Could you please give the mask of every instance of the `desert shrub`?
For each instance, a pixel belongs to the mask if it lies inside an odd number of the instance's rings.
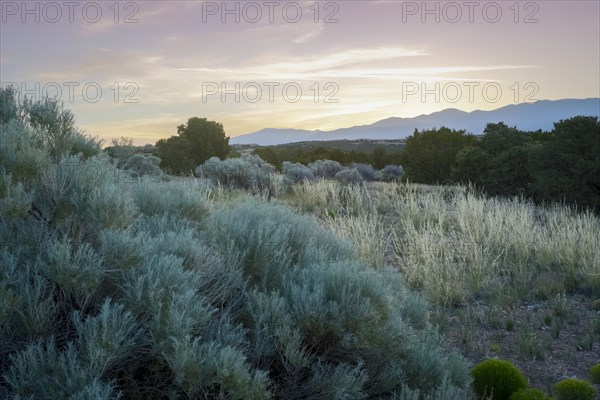
[[[532,388],[528,388],[524,389],[520,389],[513,393],[509,399],[510,400],[550,400],[550,397],[542,391],[538,389]]]
[[[17,99],[17,88],[10,86],[5,87],[2,85],[4,87],[0,87],[0,124],[6,123],[11,120],[16,120],[20,118],[20,108]]]
[[[597,398],[597,390],[588,382],[583,380],[572,378],[568,378],[561,381],[554,385],[554,390],[557,400],[593,400]]]
[[[83,161],[77,156],[69,156],[49,165],[34,183],[34,190],[33,204],[35,217],[45,221],[60,232],[74,238],[80,238],[97,235],[100,229],[108,227],[126,227],[132,223],[137,212],[134,204],[129,197],[119,195],[123,189],[122,183],[118,183],[118,174],[115,167],[111,165],[106,156],[93,157]]]
[[[253,374],[249,370],[249,366],[243,353],[239,350],[229,346],[224,346],[216,342],[204,343],[199,340],[192,340],[186,338],[182,340],[174,340],[173,352],[167,356],[167,361],[174,374],[176,382],[182,386],[183,390],[190,398],[203,397],[218,397],[219,391],[224,391],[229,394],[228,398],[239,400],[251,400],[270,399],[270,394],[267,388],[268,377],[264,372],[258,371]]]
[[[139,318],[147,320],[150,328],[154,347],[160,350],[168,348],[171,338],[181,338],[194,333],[196,328],[202,327],[210,317],[212,310],[204,304],[198,293],[199,276],[192,271],[184,271],[182,258],[171,255],[155,256],[126,272],[122,284],[121,302]]]
[[[163,176],[163,171],[159,168],[160,162],[160,158],[150,155],[139,154],[135,154],[128,158],[123,167],[123,169],[128,171],[135,177],[139,177],[148,175],[151,176]]]
[[[166,215],[172,217],[182,217],[194,221],[201,221],[207,214],[206,192],[202,188],[193,186],[185,182],[169,181],[171,182],[157,182],[151,179],[147,178],[139,181],[133,188],[133,198],[136,205],[143,214],[147,216],[155,216]]]
[[[400,391],[393,394],[391,398],[393,400],[461,400],[470,399],[471,396],[455,386],[452,385],[449,380],[446,380],[437,388],[428,393],[429,392],[424,392],[418,389],[412,389],[405,385]]]
[[[339,162],[330,160],[319,160],[307,165],[312,170],[315,177],[322,178],[333,179],[337,173],[344,169],[344,168]]]
[[[101,142],[96,139],[89,136],[85,135],[74,126],[74,116],[70,110],[64,108],[63,104],[58,99],[44,98],[39,101],[33,101],[25,97],[22,106],[21,120],[36,133],[39,139],[39,143],[43,148],[47,150],[52,159],[56,161],[63,157],[73,155],[81,155],[85,158],[100,154],[101,150],[100,146]]]
[[[484,399],[487,396],[493,396],[494,399],[501,400],[508,400],[513,393],[520,389],[527,388],[527,381],[520,371],[507,360],[488,359],[478,364],[472,368],[471,373],[474,379],[473,384],[474,389],[477,395]]]
[[[213,183],[222,185],[232,189],[245,189],[262,193],[270,190],[272,185],[275,171],[275,167],[267,163],[257,156],[249,154],[244,154],[240,157],[221,160],[216,157],[212,157],[196,168],[195,175],[210,179]]]
[[[462,359],[455,354],[449,355],[441,338],[423,319],[427,317],[414,315],[421,306],[406,300],[413,294],[402,286],[401,276],[390,270],[378,271],[354,260],[355,254],[342,242],[333,238],[310,217],[296,215],[286,207],[254,200],[232,206],[228,204],[214,212],[205,222],[207,238],[222,254],[229,254],[231,258],[225,264],[236,265],[247,279],[241,288],[244,298],[233,306],[233,313],[248,331],[247,336],[252,344],[247,359],[261,369],[267,370],[274,384],[273,395],[277,398],[361,398],[388,394],[405,384],[422,391],[424,396],[432,394],[447,380],[448,386],[465,396],[464,389],[469,383],[468,371]]]
[[[0,323],[5,327],[9,327],[13,334],[19,339],[42,338],[49,338],[62,327],[56,319],[60,306],[54,297],[54,286],[49,280],[38,274],[38,267],[29,263],[24,264],[22,258],[3,251],[0,255],[3,267],[0,279],[2,310]]]
[[[315,176],[312,169],[300,163],[295,163],[284,161],[282,164],[282,173],[286,178],[295,183],[306,181],[313,181],[315,178]]]
[[[357,184],[364,181],[362,175],[355,169],[346,169],[340,171],[335,174],[335,178],[339,181],[346,184]]]
[[[243,262],[244,273],[251,279],[261,279],[264,288],[268,288],[273,277],[281,278],[281,272],[298,264],[303,265],[321,261],[347,259],[353,254],[348,244],[341,243],[334,238],[312,218],[295,214],[285,206],[264,204],[257,201],[245,201],[240,204],[219,211],[209,216],[205,222],[205,229],[210,240],[219,247],[222,254],[236,254]]]
[[[24,350],[11,357],[12,364],[8,372],[4,375],[4,379],[13,390],[26,398],[32,396],[37,399],[58,399],[111,400],[120,398],[119,394],[114,388],[114,382],[105,383],[101,381],[101,371],[90,368],[82,361],[73,345],[68,345],[64,351],[59,350],[54,341],[45,343],[39,342],[30,345]]]
[[[590,368],[589,375],[592,382],[592,383],[596,384],[600,384],[600,364],[596,364]]]
[[[45,250],[42,254],[42,261],[39,268],[41,273],[52,282],[59,286],[61,291],[72,297],[75,302],[80,305],[84,305],[96,296],[104,278],[104,269],[102,265],[102,260],[98,253],[86,242],[76,246],[67,236],[61,239],[52,241],[48,243]]]
[[[11,175],[14,182],[27,183],[31,181],[50,164],[50,155],[39,136],[19,120],[13,119],[1,125],[0,134],[0,165],[4,168],[5,172]]]
[[[111,146],[105,148],[104,150],[111,158],[111,162],[118,166],[116,167],[122,168],[129,159],[137,152],[137,148],[133,144],[133,139],[125,137],[121,137],[119,138],[113,138],[112,141]]]
[[[386,165],[380,172],[381,180],[386,181],[386,182],[400,180],[404,174],[403,168],[401,166],[395,165]]]
[[[127,363],[134,359],[132,352],[138,344],[141,333],[137,322],[129,311],[125,310],[123,305],[116,303],[112,303],[110,299],[106,299],[102,304],[97,315],[84,317],[81,312],[75,311],[72,315],[72,319],[78,339],[77,344],[78,353],[90,368],[103,374],[109,371],[114,373],[125,369]]]
[[[13,183],[12,174],[6,173],[4,167],[0,165],[0,214],[12,217],[17,217],[26,218],[31,206],[32,199],[30,194],[25,189],[21,182]]]
[[[374,168],[370,165],[368,164],[363,164],[357,163],[359,164],[353,164],[352,167],[359,172],[359,173],[365,181],[374,181],[376,178],[376,172]]]
[[[48,399],[191,398],[264,399],[387,398],[400,391],[425,400],[466,398],[470,378],[464,359],[448,349],[442,337],[428,324],[427,304],[407,289],[399,272],[382,265],[376,269],[361,261],[351,246],[320,225],[314,217],[298,214],[283,205],[254,198],[240,201],[239,194],[218,197],[223,193],[189,181],[165,181],[145,176],[125,185],[107,155],[78,152],[68,137],[78,131],[70,128],[69,115],[54,106],[34,107],[35,123],[14,118],[15,111],[0,103],[0,113],[14,116],[7,122],[1,119],[2,136],[0,166],[0,266],[0,397]],[[273,176],[271,167],[258,158],[244,156],[231,165],[242,163],[258,174]],[[349,206],[356,198],[346,186],[343,193]],[[61,115],[45,115],[45,108]]]

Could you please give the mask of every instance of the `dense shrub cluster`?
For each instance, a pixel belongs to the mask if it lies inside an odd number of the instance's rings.
[[[22,107],[2,90],[0,137],[0,212],[0,396],[12,399],[176,399],[222,398],[235,399],[349,399],[372,398],[458,400],[468,398],[469,375],[464,360],[446,347],[441,336],[429,325],[422,301],[416,301],[397,271],[384,268],[376,270],[358,261],[352,249],[308,216],[297,215],[285,206],[253,200],[212,205],[209,189],[182,181],[124,180],[97,143],[78,132],[61,134],[74,140],[55,139],[52,113],[63,112],[44,103],[35,111],[46,116],[50,127],[15,117],[10,109]],[[270,169],[255,158],[242,158],[258,172],[249,182],[259,182],[262,171]]]
[[[336,161],[328,160],[319,160],[307,166],[299,163],[284,161],[281,168],[281,175],[275,172],[275,167],[255,155],[245,153],[237,158],[230,158],[223,160],[213,157],[200,166],[196,167],[196,175],[210,180],[215,184],[220,184],[230,188],[249,189],[254,193],[258,192],[262,193],[268,190],[273,192],[278,184],[284,185],[288,189],[293,183],[313,182],[319,179],[333,179],[346,184],[356,184],[366,181],[380,180],[385,181],[393,181],[401,179],[403,175],[403,170],[401,166],[387,165],[381,171],[377,171],[371,166],[367,164],[356,164],[350,168],[346,168]]]
[[[216,157],[212,157],[201,165],[197,167],[195,171],[196,175],[210,180],[215,184],[220,184],[232,189],[246,189],[255,192],[264,192],[272,189],[275,178],[275,168],[257,156],[249,154],[243,154],[240,158],[229,158],[222,160]]]

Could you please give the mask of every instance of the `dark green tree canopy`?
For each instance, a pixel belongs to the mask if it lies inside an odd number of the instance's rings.
[[[450,177],[451,166],[454,161],[457,154],[465,147],[473,143],[476,138],[472,135],[468,134],[463,130],[454,130],[444,127],[438,129],[426,130],[419,132],[417,129],[407,140],[405,149],[402,158],[402,164],[405,168],[408,179],[414,182],[430,184],[437,183],[443,183],[449,181]]]
[[[190,172],[210,158],[215,156],[223,159],[229,152],[229,139],[226,135],[222,124],[214,121],[209,121],[205,118],[192,117],[183,125],[177,126],[177,136],[173,136],[167,139],[161,139],[156,144],[157,154],[161,161],[161,167],[169,172],[177,174],[184,174]]]

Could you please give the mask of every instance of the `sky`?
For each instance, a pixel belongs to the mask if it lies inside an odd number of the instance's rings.
[[[343,1],[0,1],[0,81],[3,86],[16,86],[21,95],[57,97],[74,112],[79,127],[109,143],[112,138],[126,136],[141,146],[176,134],[176,127],[195,116],[221,122],[228,137],[268,128],[287,128],[328,130],[372,123],[388,117],[412,117],[449,108],[492,110],[502,106],[539,100],[600,97],[600,1],[396,1],[389,0]]]

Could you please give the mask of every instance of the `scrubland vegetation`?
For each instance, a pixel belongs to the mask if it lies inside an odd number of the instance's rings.
[[[0,397],[15,399],[268,399],[365,399],[440,400],[477,398],[480,394],[473,378],[492,386],[472,366],[489,357],[510,358],[530,381],[529,388],[519,379],[514,396],[544,395],[534,387],[559,397],[573,389],[591,393],[585,384],[557,383],[574,374],[584,380],[597,361],[600,344],[600,221],[595,213],[559,205],[540,206],[519,198],[492,198],[466,186],[427,186],[399,181],[405,171],[396,164],[374,168],[363,163],[347,165],[320,159],[307,165],[283,161],[280,169],[251,154],[225,159],[205,157],[194,169],[194,177],[171,178],[158,168],[162,161],[149,153],[136,155],[130,142],[115,143],[110,152],[103,152],[98,141],[75,129],[73,116],[54,101],[19,104],[9,90],[1,91],[0,102]],[[181,138],[163,142],[163,150],[182,146],[188,128],[208,121],[191,119],[178,129]]]

